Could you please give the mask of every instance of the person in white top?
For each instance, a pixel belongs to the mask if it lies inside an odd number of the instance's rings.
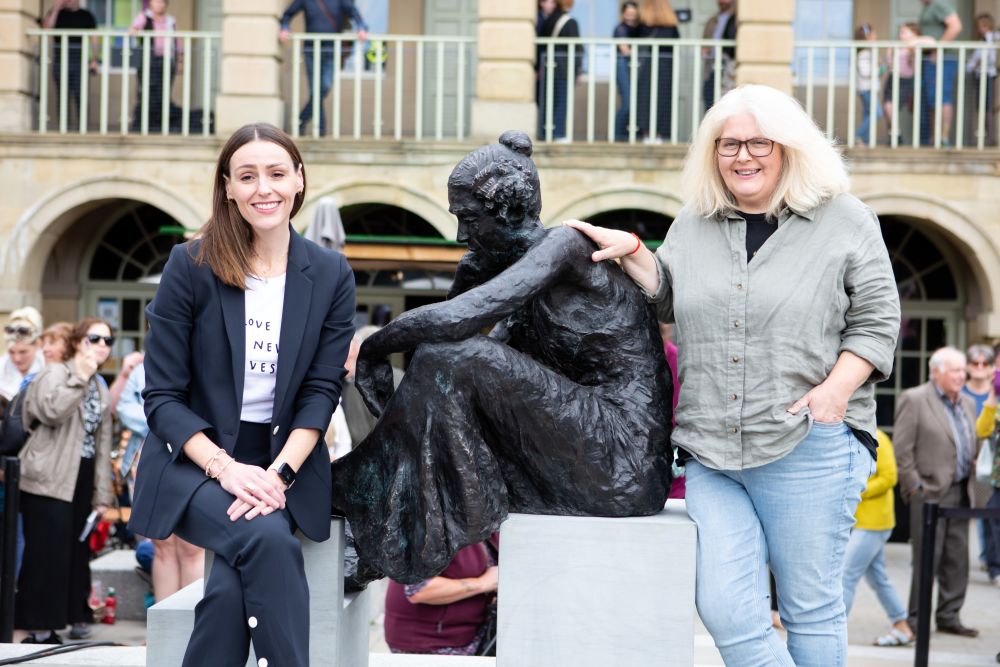
[[[41,348],[40,335],[43,328],[41,315],[34,307],[26,307],[13,311],[4,327],[4,337],[7,353],[0,366],[0,398],[7,402],[18,392],[23,381],[27,375],[36,373],[44,367],[45,361]]]
[[[876,58],[874,51],[870,48],[862,48],[857,51],[857,88],[860,104],[859,109],[861,120],[857,128],[857,141],[863,145],[869,144],[872,123],[876,123],[875,132],[877,142],[878,129],[877,124],[883,115],[882,107],[878,98],[881,87],[881,60]],[[855,30],[855,41],[874,41],[878,39],[877,34],[871,24],[865,22]]]

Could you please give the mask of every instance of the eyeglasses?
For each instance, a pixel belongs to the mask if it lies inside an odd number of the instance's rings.
[[[110,347],[114,344],[115,340],[115,336],[101,336],[97,334],[87,334],[86,339],[92,344],[97,344],[102,341],[103,341],[106,346]]]
[[[34,332],[33,327],[23,326],[16,326],[8,325],[4,327],[4,333],[9,336],[14,336],[20,338],[30,337]]]
[[[772,140],[760,137],[756,137],[743,141],[732,138],[727,138],[724,137],[716,139],[715,143],[717,152],[720,156],[727,157],[733,157],[738,155],[743,145],[746,145],[749,155],[755,157],[767,157],[772,153],[774,145]]]

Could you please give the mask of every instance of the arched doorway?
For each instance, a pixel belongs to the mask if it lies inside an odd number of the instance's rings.
[[[356,326],[371,324],[383,325],[402,312],[427,304],[444,300],[454,278],[454,263],[414,260],[407,247],[432,246],[452,247],[457,245],[443,237],[439,231],[424,218],[405,208],[381,203],[359,203],[345,206],[340,210],[348,244],[379,244],[396,250],[379,259],[351,259],[356,285]]]
[[[103,370],[114,375],[122,357],[132,351],[141,349],[145,331],[145,308],[154,296],[160,275],[173,246],[184,240],[183,229],[172,216],[152,205],[133,200],[106,200],[95,204],[67,229],[55,244],[46,264],[42,285],[43,307],[47,321],[77,319],[86,315],[95,315],[108,320],[115,327],[117,339],[110,360]]]
[[[966,287],[968,270],[955,247],[926,221],[908,217],[887,215],[880,218],[883,236],[890,256],[901,302],[902,318],[893,371],[888,380],[876,386],[877,422],[883,430],[892,433],[896,397],[904,390],[927,381],[929,372],[928,361],[934,350],[947,344],[963,349],[967,341],[965,312],[968,299]]]

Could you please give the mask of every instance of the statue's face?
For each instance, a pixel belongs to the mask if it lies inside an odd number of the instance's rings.
[[[508,226],[484,209],[480,203],[471,192],[471,186],[467,188],[449,188],[449,210],[458,220],[457,242],[467,244],[470,250],[489,249],[504,247],[509,244],[508,235]]]

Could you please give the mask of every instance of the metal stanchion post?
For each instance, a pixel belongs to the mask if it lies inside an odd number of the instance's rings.
[[[17,541],[17,521],[19,510],[19,478],[20,474],[19,459],[10,457],[3,458],[4,482],[3,539],[0,557],[0,643],[10,643],[13,637],[14,617],[14,600],[16,581],[15,572]]]
[[[914,667],[927,667],[929,658],[930,619],[934,573],[934,549],[937,523],[939,515],[939,506],[938,501],[924,501],[922,521],[922,537],[919,579],[918,600],[918,613],[916,633],[916,643],[914,661]]]

